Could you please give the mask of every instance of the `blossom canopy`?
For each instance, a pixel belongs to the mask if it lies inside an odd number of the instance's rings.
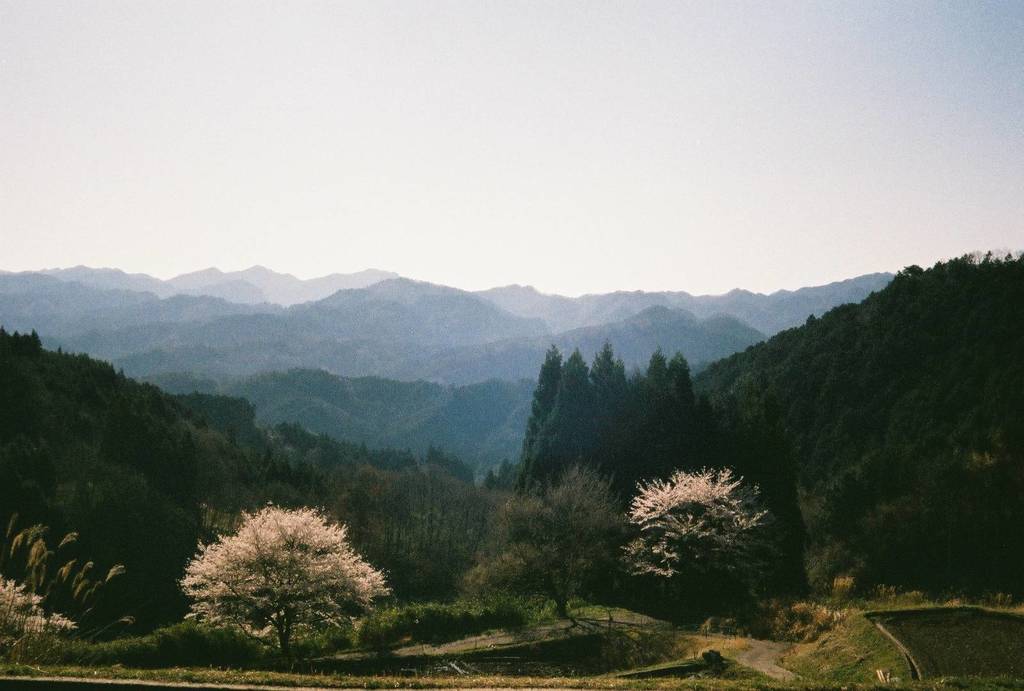
[[[269,506],[255,513],[244,513],[238,531],[202,547],[187,568],[181,585],[186,595],[192,599],[191,616],[208,622],[236,625],[255,635],[276,634],[283,652],[287,653],[295,629],[320,625],[339,625],[351,615],[370,607],[373,600],[389,592],[383,574],[364,561],[349,545],[346,526],[331,523],[317,510],[306,508],[291,510]]]
[[[678,470],[668,479],[637,483],[638,493],[631,504],[627,519],[639,529],[639,536],[625,547],[625,559],[634,573],[672,577],[684,569],[702,572],[721,571],[746,576],[759,565],[765,552],[770,548],[765,529],[772,520],[769,512],[761,508],[758,487],[747,485],[729,469],[715,470],[703,469],[694,473]]]

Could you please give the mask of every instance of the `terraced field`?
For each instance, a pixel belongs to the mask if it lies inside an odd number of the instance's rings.
[[[950,676],[999,676],[1024,677],[1024,616],[972,607],[938,608],[868,613],[869,618],[891,634],[908,652],[922,679]]]

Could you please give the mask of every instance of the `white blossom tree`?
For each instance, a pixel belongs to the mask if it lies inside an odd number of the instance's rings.
[[[193,600],[190,616],[213,623],[234,625],[255,636],[263,638],[275,635],[282,653],[288,655],[293,634],[298,630],[319,625],[339,625],[351,615],[369,608],[373,600],[389,592],[384,575],[364,561],[349,545],[346,526],[331,523],[318,511],[308,508],[290,510],[269,506],[255,513],[244,513],[238,531],[201,548],[187,568],[181,585],[186,595]]]
[[[43,597],[32,592],[24,585],[9,579],[0,577],[0,653],[4,653],[30,637],[53,633],[67,632],[75,628],[75,623],[58,613],[47,613],[43,608]]]
[[[759,569],[770,546],[767,528],[771,521],[770,513],[761,507],[758,487],[745,484],[728,469],[716,470],[704,469],[694,473],[676,470],[667,481],[659,480],[637,483],[638,494],[633,500],[627,517],[640,534],[625,547],[625,559],[634,573],[656,575],[669,578],[685,570],[700,572],[729,572],[746,581]]]

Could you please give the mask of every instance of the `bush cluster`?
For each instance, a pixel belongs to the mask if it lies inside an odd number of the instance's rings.
[[[357,633],[358,645],[371,648],[382,648],[403,642],[434,643],[448,641],[498,628],[517,628],[541,618],[545,615],[544,605],[537,601],[507,596],[459,600],[449,603],[419,603],[377,610],[362,622]]]
[[[755,621],[749,627],[750,631],[755,637],[798,642],[809,642],[814,641],[837,626],[846,617],[848,610],[831,606],[828,604],[810,601],[785,602],[777,600],[771,600],[762,606]]]
[[[121,665],[140,668],[213,666],[222,667],[248,667],[268,659],[271,655],[268,648],[235,629],[210,627],[187,621],[155,630],[147,635],[96,643],[70,641],[63,652],[64,662],[95,665]]]

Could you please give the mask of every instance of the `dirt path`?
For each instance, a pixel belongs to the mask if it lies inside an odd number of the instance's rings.
[[[769,641],[754,639],[743,639],[747,644],[745,648],[736,651],[732,654],[738,663],[759,671],[776,680],[789,681],[796,678],[795,673],[778,665],[777,662],[786,651],[793,646],[789,643]]]
[[[720,640],[722,645],[720,650],[726,657],[730,657],[742,665],[760,672],[774,679],[782,681],[790,681],[798,677],[795,673],[776,664],[782,655],[792,647],[792,643],[765,640],[721,634],[702,634],[700,638],[709,642],[705,648],[716,647],[710,643],[716,639]]]

